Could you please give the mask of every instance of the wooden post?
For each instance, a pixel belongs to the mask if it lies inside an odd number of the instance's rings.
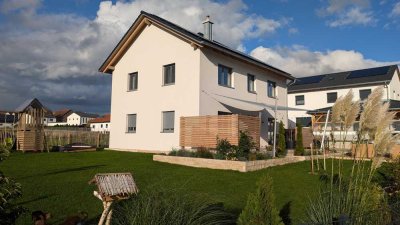
[[[311,174],[314,174],[314,165],[313,150],[313,143],[310,144],[311,156]]]
[[[97,132],[96,146],[98,149],[100,142],[100,132]]]

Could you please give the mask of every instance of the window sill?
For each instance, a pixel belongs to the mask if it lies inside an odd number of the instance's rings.
[[[162,84],[162,87],[167,86],[172,86],[176,84],[174,83],[169,83],[167,84]]]
[[[135,90],[127,90],[127,92],[135,92],[139,90],[137,89],[133,89]]]
[[[248,91],[248,93],[254,94],[258,94],[257,93],[256,91]]]
[[[236,89],[232,86],[230,86],[218,84],[219,86],[232,89]]]
[[[174,131],[160,131],[160,133],[168,133],[166,134],[170,133],[174,133]]]
[[[136,132],[137,131],[133,132],[129,132],[127,131],[124,133],[129,134],[135,134]]]

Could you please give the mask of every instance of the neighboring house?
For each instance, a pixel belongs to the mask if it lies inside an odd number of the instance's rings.
[[[60,109],[62,110],[58,110],[53,113],[53,114],[56,118],[56,122],[67,122],[67,117],[73,113],[74,112],[70,109]]]
[[[364,101],[375,87],[384,86],[384,93],[383,100],[390,102],[390,110],[397,110],[400,105],[400,74],[397,65],[388,66],[365,69],[313,76],[298,78],[288,88],[288,107],[304,109],[308,111],[289,111],[289,127],[294,128],[296,123],[300,123],[305,127],[311,126],[312,120],[311,114],[316,113],[321,113],[326,112],[335,103],[336,99],[347,94],[349,90],[353,90],[354,100],[359,100]]]
[[[106,115],[94,119],[89,122],[90,124],[91,131],[109,132],[110,130],[110,114],[106,114]]]
[[[78,126],[86,124],[91,120],[98,117],[98,115],[97,114],[93,114],[82,112],[74,112],[68,116],[67,119],[67,125],[73,125]]]
[[[0,112],[0,128],[8,127],[12,128],[14,124],[15,125],[18,120],[18,117],[16,113],[12,112]]]
[[[271,141],[270,133],[272,129],[274,114],[271,110],[261,110],[250,107],[251,103],[275,105],[287,107],[287,82],[294,79],[291,75],[245,54],[227,47],[212,39],[212,22],[208,19],[203,23],[205,30],[204,34],[196,34],[157,16],[142,11],[139,16],[100,68],[100,72],[112,74],[112,84],[111,119],[113,128],[110,134],[110,148],[126,150],[167,151],[179,147],[180,125],[180,118],[184,116],[194,116],[236,114],[243,114],[261,117],[261,148]],[[280,110],[277,115],[277,119],[287,123],[287,110]]]
[[[49,126],[50,123],[50,126],[55,123],[56,123],[56,118],[53,114],[53,113],[49,111],[43,118],[43,123],[45,126]]]

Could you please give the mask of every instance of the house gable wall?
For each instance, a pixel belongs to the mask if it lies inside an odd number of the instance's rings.
[[[179,144],[179,117],[184,116],[190,116],[199,115],[199,73],[200,49],[196,50],[188,43],[152,24],[144,29],[117,64],[113,73],[112,78],[111,121],[113,125],[113,130],[110,135],[110,148],[114,149],[135,150],[157,150],[168,151]],[[174,133],[162,133],[162,111],[175,111]],[[163,86],[163,66],[175,62],[175,85]],[[128,73],[138,72],[138,91],[127,91],[128,83]],[[127,133],[127,114],[137,114],[136,133]]]

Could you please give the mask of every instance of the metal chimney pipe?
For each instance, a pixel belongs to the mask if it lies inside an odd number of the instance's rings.
[[[205,18],[207,19],[203,22],[204,26],[204,38],[205,38],[211,41],[213,40],[212,27],[213,22],[210,21],[210,17],[209,15]]]

